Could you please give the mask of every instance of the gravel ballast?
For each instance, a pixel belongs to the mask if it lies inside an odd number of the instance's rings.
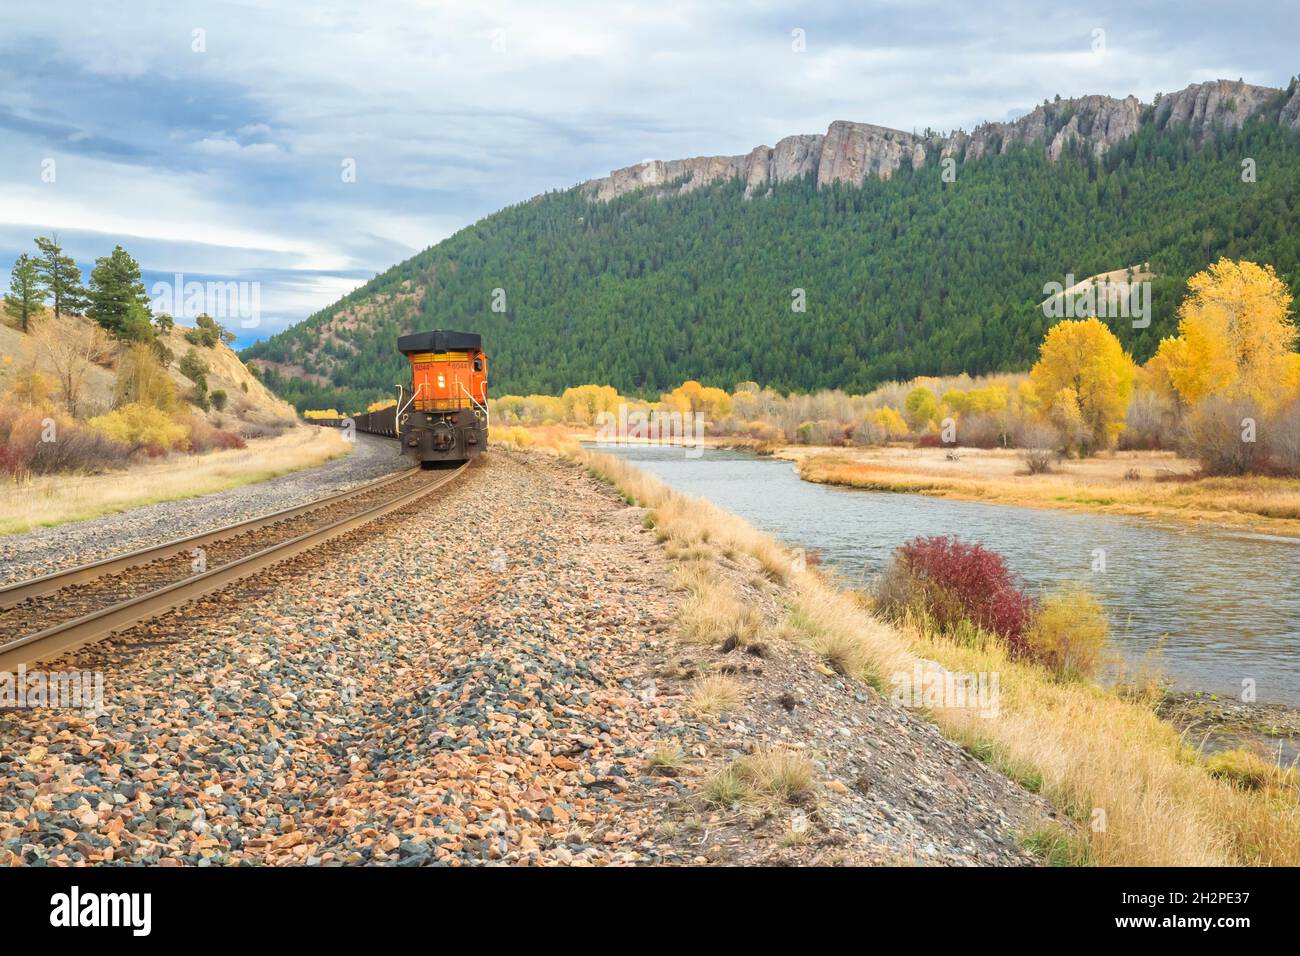
[[[770,641],[765,656],[681,644],[671,633],[682,595],[673,585],[672,564],[633,508],[574,464],[543,455],[494,450],[437,496],[241,585],[46,667],[103,671],[106,712],[98,717],[73,711],[10,710],[0,715],[0,865],[90,863],[392,865],[696,863],[1029,863],[1015,835],[1051,809],[940,736],[933,726],[852,680],[828,673],[811,654],[787,642]],[[739,756],[773,742],[798,748],[816,764],[815,796],[797,807],[709,807],[700,798],[705,780]],[[688,703],[695,669],[731,673],[743,686],[742,702],[727,715],[696,715]],[[791,820],[807,821],[807,835],[790,841]],[[651,756],[669,751],[682,755],[671,767]]]

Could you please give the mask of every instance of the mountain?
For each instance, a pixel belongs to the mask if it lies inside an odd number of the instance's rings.
[[[282,395],[299,405],[361,405],[401,380],[402,360],[392,349],[397,335],[416,327],[465,328],[485,335],[495,393],[557,390],[590,381],[648,394],[691,377],[724,387],[748,379],[786,389],[836,387],[863,391],[886,379],[1026,367],[1050,321],[1040,307],[1048,285],[1144,263],[1152,273],[1152,322],[1142,329],[1125,320],[1111,326],[1139,359],[1169,333],[1186,278],[1223,254],[1272,263],[1295,290],[1300,277],[1300,92],[1219,80],[1158,97],[1153,104],[1098,95],[1046,102],[1021,118],[942,136],[839,121],[822,134],[793,136],[743,155],[646,162],[501,210],[387,271],[329,308],[242,353]]]

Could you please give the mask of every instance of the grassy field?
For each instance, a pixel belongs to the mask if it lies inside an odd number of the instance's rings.
[[[892,675],[935,663],[951,672],[999,674],[1002,700],[995,716],[957,708],[936,708],[926,711],[945,734],[1026,787],[1042,794],[1074,822],[1023,835],[1050,862],[1107,865],[1300,865],[1300,809],[1293,775],[1270,767],[1253,776],[1227,773],[1197,752],[1154,712],[1154,698],[1130,699],[1085,682],[1059,680],[1040,667],[1010,660],[996,644],[977,647],[955,643],[917,628],[894,627],[874,617],[860,595],[840,589],[831,578],[814,569],[799,571],[780,544],[706,501],[687,498],[618,458],[566,450],[619,490],[625,499],[650,509],[647,519],[672,558],[690,566],[683,608],[683,635],[710,635],[755,626],[726,594],[710,593],[708,566],[717,556],[742,552],[755,558],[766,575],[783,585],[788,618],[766,636],[796,641],[815,651],[829,666],[888,693]]]
[[[351,446],[338,431],[328,429],[296,428],[277,437],[252,440],[246,449],[220,451],[196,456],[178,455],[119,471],[95,475],[46,475],[21,483],[7,482],[0,487],[0,535],[14,534],[73,521],[84,520],[145,505],[215,493],[317,465],[349,453]]]
[[[1031,476],[1018,456],[1012,451],[959,449],[957,460],[950,460],[942,448],[811,449],[785,446],[777,454],[795,461],[803,480],[871,490],[914,493],[1015,505],[1093,511],[1232,526],[1281,535],[1300,535],[1300,480],[1251,476],[1231,478],[1197,478],[1195,463],[1166,453],[1131,452],[1055,464],[1051,473]]]

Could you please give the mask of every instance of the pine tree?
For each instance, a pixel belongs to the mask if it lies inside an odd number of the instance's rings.
[[[5,311],[19,320],[19,326],[22,332],[27,333],[31,319],[40,308],[45,292],[40,280],[37,263],[30,255],[24,254],[18,257],[12,270],[10,292],[4,296],[4,305]]]
[[[108,256],[98,258],[91,275],[90,307],[88,313],[96,322],[119,339],[131,341],[152,341],[153,335],[147,296],[138,263],[120,245]]]
[[[64,255],[56,237],[38,237],[34,240],[41,255],[35,260],[38,276],[47,294],[51,299],[56,319],[67,313],[82,313],[87,305],[86,292],[82,284],[82,275],[74,259]]]

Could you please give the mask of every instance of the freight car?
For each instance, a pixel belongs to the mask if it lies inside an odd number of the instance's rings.
[[[403,455],[421,464],[445,461],[463,461],[475,457],[486,447],[488,424],[487,391],[487,361],[479,334],[438,330],[400,335],[396,346],[407,357],[411,370],[411,388],[399,386],[396,406],[350,417],[355,430],[399,439]],[[320,424],[341,426],[344,419],[319,420]]]

